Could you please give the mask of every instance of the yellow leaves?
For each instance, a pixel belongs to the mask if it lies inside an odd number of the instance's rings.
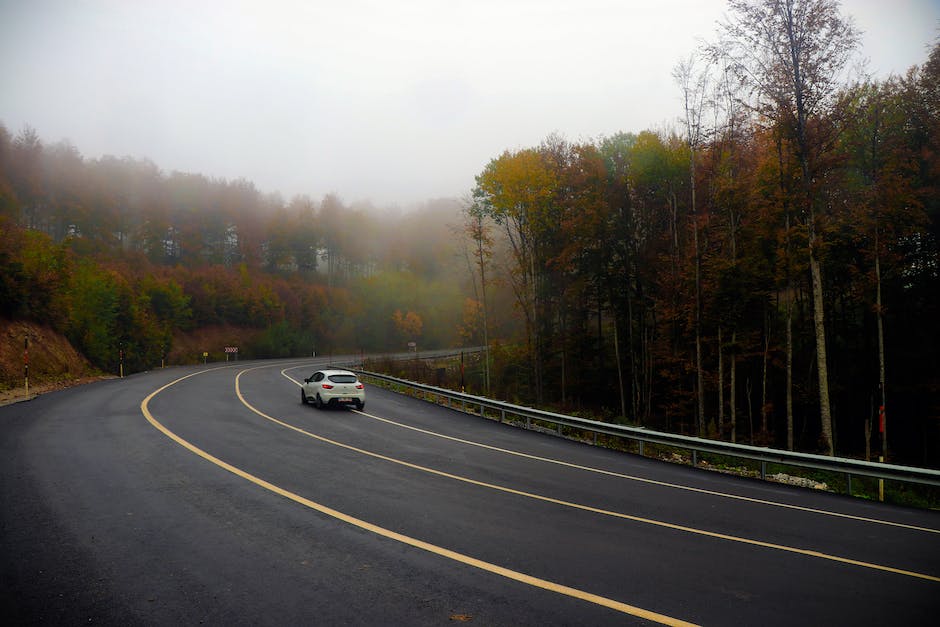
[[[523,218],[545,206],[551,198],[557,184],[555,175],[544,161],[540,153],[534,149],[526,149],[515,152],[505,152],[497,159],[490,162],[484,171],[477,179],[478,187],[484,193],[496,220],[507,218],[518,219]]]
[[[412,311],[408,311],[405,315],[400,310],[396,310],[392,317],[395,324],[396,328],[403,337],[414,339],[420,337],[423,327],[423,320],[418,314]]]

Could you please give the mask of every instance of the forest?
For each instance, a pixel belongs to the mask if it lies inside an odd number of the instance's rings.
[[[263,195],[249,181],[212,180],[202,175],[176,172],[165,174],[147,160],[107,157],[89,161],[66,141],[46,146],[31,128],[13,137],[0,126],[0,263],[4,269],[0,285],[0,316],[36,320],[62,331],[96,366],[113,373],[122,352],[129,371],[145,370],[169,355],[175,361],[194,361],[199,355],[173,355],[173,335],[223,324],[244,330],[251,341],[239,348],[242,357],[274,357],[317,353],[404,350],[408,341],[451,346],[460,342],[455,320],[462,315],[459,260],[454,253],[452,224],[459,220],[460,204],[453,200],[430,201],[406,215],[368,206],[348,206],[331,194],[317,202],[301,196],[286,203],[277,195]],[[215,359],[224,347],[205,347]],[[412,338],[414,321],[421,323],[418,335]]]
[[[679,129],[619,134],[588,143],[551,135],[537,147],[507,151],[491,161],[476,179],[469,232],[476,241],[477,290],[502,267],[524,324],[524,378],[512,382],[534,401],[576,408],[600,405],[633,424],[780,448],[937,464],[940,459],[940,285],[938,245],[940,234],[940,46],[934,46],[925,65],[882,81],[866,79],[837,83],[858,40],[852,26],[830,2],[793,3],[807,13],[784,15],[772,10],[790,3],[731,2],[736,17],[723,27],[720,39],[675,66],[674,78],[685,109]]]
[[[241,350],[244,357],[275,357],[346,352],[402,352],[412,340],[422,349],[488,345],[487,356],[465,381],[472,392],[652,428],[801,451],[887,459],[899,463],[940,466],[940,45],[925,53],[926,61],[899,77],[841,80],[858,36],[830,2],[806,2],[820,13],[783,17],[761,13],[764,2],[730,2],[731,16],[715,41],[676,65],[674,78],[684,117],[676,127],[575,141],[549,134],[538,146],[508,150],[484,165],[466,199],[437,199],[408,211],[345,203],[337,196],[284,198],[258,191],[251,182],[162,170],[150,160],[107,156],[88,160],[69,142],[47,144],[29,127],[14,133],[0,126],[0,317],[38,321],[60,331],[98,367],[113,373],[121,356],[130,372],[151,368],[165,358],[192,363],[199,355],[174,352],[175,338],[221,324],[252,331]]]

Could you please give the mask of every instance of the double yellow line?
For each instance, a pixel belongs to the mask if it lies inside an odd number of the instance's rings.
[[[141,403],[141,411],[149,423],[170,439],[191,452],[225,470],[256,485],[311,509],[379,536],[399,542],[478,569],[538,588],[578,599],[660,624],[674,626],[692,626],[692,623],[634,606],[612,599],[522,573],[399,533],[349,515],[306,498],[269,482],[234,466],[214,456],[172,432],[154,417],[149,408],[150,401],[161,392],[181,381],[210,371],[204,370],[174,380],[151,393]],[[279,424],[319,439],[324,439],[282,422],[264,414],[246,402],[237,384],[241,375],[249,370],[244,370],[236,376],[236,391],[240,400],[252,411]]]
[[[168,437],[190,451],[226,470],[257,485],[305,506],[344,522],[383,537],[394,540],[479,569],[536,587],[582,600],[665,625],[690,625],[685,621],[512,570],[386,529],[315,502],[259,478],[215,457],[172,432],[158,421],[149,410],[149,401],[162,391],[186,379],[210,371],[204,370],[180,378],[167,384],[150,394],[141,404],[141,411],[149,422]],[[598,508],[500,486],[422,466],[349,445],[312,433],[268,415],[249,403],[242,393],[240,386],[241,376],[247,372],[271,366],[259,366],[238,372],[235,379],[235,392],[241,403],[252,412],[278,425],[319,441],[364,455],[434,475],[514,495],[599,514],[688,533],[816,558],[940,583],[940,577],[808,550],[699,529]],[[917,530],[936,533],[936,530],[856,517],[755,499],[754,502],[850,518],[873,523],[890,524]],[[528,455],[442,435],[364,414],[369,417],[431,435],[527,457]],[[539,460],[620,476],[616,473],[583,467],[556,460],[532,457]],[[685,488],[671,484],[661,484],[670,487]],[[711,492],[688,487],[692,491]],[[721,493],[713,493],[719,496],[734,496]]]

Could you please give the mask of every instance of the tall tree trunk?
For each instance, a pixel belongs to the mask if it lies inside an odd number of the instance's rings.
[[[695,393],[696,397],[697,429],[699,437],[705,436],[705,410],[701,339],[701,253],[699,244],[698,217],[696,198],[696,155],[701,136],[701,118],[703,111],[708,79],[707,71],[694,76],[693,59],[680,63],[674,70],[673,75],[679,84],[683,94],[686,130],[689,149],[689,170],[690,204],[689,212],[692,217],[694,248],[695,280],[695,362],[696,376]],[[675,244],[678,250],[678,239]]]
[[[725,414],[724,389],[724,361],[723,357],[724,353],[723,344],[722,329],[719,325],[718,332],[718,437],[722,439],[724,432],[724,418]]]
[[[754,432],[753,419],[752,394],[753,388],[750,376],[746,376],[746,381],[747,414],[749,430],[749,444],[754,445]]]
[[[797,35],[795,29],[793,6],[788,2],[785,7],[787,15],[786,23],[792,68],[792,80],[796,118],[795,133],[801,178],[802,200],[808,210],[808,242],[813,301],[813,315],[816,346],[822,445],[828,455],[834,456],[833,430],[829,392],[822,273],[819,260],[820,245],[817,234],[815,204],[810,167],[810,155],[807,131],[807,110],[804,98],[806,87],[801,55],[803,43]]]
[[[604,357],[603,355],[604,337],[602,321],[602,300],[599,287],[596,294],[597,302],[597,334],[596,339],[598,348],[596,352],[594,365],[598,373],[603,370]]]
[[[671,191],[669,197],[669,201],[671,205],[672,219],[672,231],[674,248],[672,258],[672,311],[671,315],[672,331],[672,354],[675,358],[679,353],[679,342],[680,330],[679,313],[678,315],[680,297],[678,288],[679,282],[680,251],[678,231],[678,200],[675,191]]]
[[[809,261],[814,304],[813,318],[816,341],[816,362],[819,380],[821,438],[828,454],[834,454],[834,434],[829,394],[822,273],[820,262],[822,236],[817,231],[815,211],[819,190],[815,187],[826,182],[827,152],[832,152],[836,137],[829,135],[825,124],[815,124],[827,115],[827,109],[837,93],[837,77],[846,66],[859,42],[859,35],[852,23],[841,16],[839,3],[831,0],[749,0],[732,2],[729,6],[735,17],[724,24],[724,46],[730,47],[731,69],[752,92],[760,110],[768,116],[783,136],[792,137],[796,147],[794,155],[799,162],[800,206],[808,220],[809,238]]]
[[[768,434],[768,408],[767,389],[768,367],[768,358],[770,338],[770,333],[769,316],[765,311],[764,321],[765,325],[764,346],[762,361],[761,402],[761,428],[762,436],[766,438]]]
[[[705,437],[705,420],[704,387],[701,348],[701,267],[699,245],[697,217],[694,213],[695,207],[694,167],[693,168],[692,202],[693,206],[693,224],[695,255],[695,338],[696,360],[696,387],[698,422],[698,437]]]
[[[879,427],[881,437],[883,461],[887,461],[887,431],[886,400],[885,354],[883,320],[882,301],[882,288],[880,264],[879,233],[876,225],[875,236],[876,303],[879,363],[879,388],[880,394]]]
[[[650,315],[643,306],[643,335],[642,339],[643,377],[643,390],[644,394],[642,411],[643,415],[643,420],[641,424],[645,424],[649,419],[651,415],[653,390],[652,388],[653,366],[652,346],[655,332],[655,325],[654,321],[650,320]]]
[[[618,327],[618,322],[616,314],[614,312],[614,338],[615,358],[617,366],[618,385],[620,398],[621,415],[622,419],[627,417],[626,410],[626,402],[620,353]]]
[[[532,355],[533,372],[536,401],[538,405],[542,405],[542,350],[539,308],[539,296],[538,276],[536,272],[534,245],[529,257],[530,293],[529,295],[532,313],[532,334],[533,338]]]
[[[478,222],[477,226],[478,230],[477,245],[478,243],[478,262],[480,267],[481,285],[481,291],[483,310],[482,314],[484,347],[484,385],[485,393],[488,397],[490,393],[490,362],[488,332],[488,310],[485,268],[485,257],[483,247],[483,215],[477,217]]]
[[[786,377],[785,388],[787,432],[787,447],[791,452],[794,448],[794,430],[792,382],[793,361],[792,308],[792,279],[789,267],[789,251],[790,243],[789,228],[789,212],[786,219],[786,262],[787,266],[786,275],[786,317],[785,324],[786,346]]]
[[[736,443],[736,364],[737,360],[736,329],[732,333],[732,349],[730,357],[731,361],[730,372],[730,388],[729,392],[730,410],[731,432],[731,441]]]
[[[784,169],[785,164],[781,137],[777,133],[776,140],[780,194],[782,199],[785,219],[784,233],[785,307],[785,403],[787,438],[787,449],[792,451],[794,447],[794,428],[793,411],[792,378],[793,359],[792,312],[793,285],[791,267],[791,221],[789,197]]]
[[[815,249],[816,242],[814,232],[815,228],[810,226],[810,263],[813,297],[813,315],[817,354],[817,370],[819,385],[819,394],[822,444],[827,455],[834,456],[833,429],[829,393],[823,294],[822,278],[820,264]]]
[[[634,334],[633,303],[631,286],[628,284],[626,293],[627,299],[627,312],[628,338],[630,354],[631,382],[631,418],[635,421],[639,420],[640,392],[639,377],[640,375],[637,354],[637,349]]]
[[[567,402],[567,396],[566,391],[567,387],[566,368],[566,346],[567,330],[565,313],[562,306],[562,311],[560,312],[561,332],[561,401],[563,406],[565,406]]]

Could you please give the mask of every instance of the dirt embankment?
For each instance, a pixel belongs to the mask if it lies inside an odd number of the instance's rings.
[[[25,341],[28,336],[29,388],[30,395],[64,387],[100,378],[104,375],[95,369],[62,335],[47,327],[30,322],[0,319],[0,404],[26,397],[24,367]]]
[[[75,349],[65,337],[50,328],[31,322],[9,320],[0,318],[0,405],[26,398],[24,362],[25,338],[29,338],[28,350],[29,368],[29,396],[113,376],[117,373],[103,373],[91,365],[85,357]],[[172,348],[165,365],[202,363],[204,353],[208,353],[207,362],[226,361],[225,346],[244,347],[256,339],[263,331],[222,325],[200,328],[187,333],[174,334]],[[228,356],[235,360],[235,355]]]

